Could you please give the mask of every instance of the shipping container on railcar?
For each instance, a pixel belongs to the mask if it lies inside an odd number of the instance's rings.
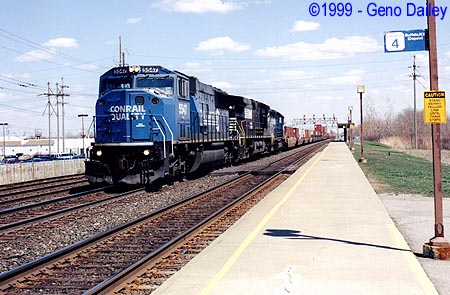
[[[318,139],[322,137],[323,136],[323,132],[324,128],[323,125],[319,124],[315,124],[317,125],[314,125],[314,132],[313,134],[316,139]]]
[[[300,138],[299,132],[299,128],[295,127],[286,126],[284,127],[285,137],[285,143],[287,148],[291,148],[296,146],[300,144],[299,142]]]

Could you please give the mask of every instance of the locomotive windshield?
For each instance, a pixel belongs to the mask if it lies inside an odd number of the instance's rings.
[[[152,76],[152,77],[147,76],[145,77],[138,77],[136,81],[136,88],[142,88],[147,91],[152,92],[159,96],[166,97],[171,97],[174,92],[174,79],[171,77],[156,77]]]
[[[129,89],[131,86],[131,79],[127,78],[121,78],[119,79],[116,78],[112,79],[104,79],[101,81],[100,88],[100,92],[101,94],[107,91],[117,89]]]

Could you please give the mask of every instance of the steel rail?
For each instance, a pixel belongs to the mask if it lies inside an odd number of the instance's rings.
[[[42,184],[42,185],[60,181],[69,178],[83,178],[85,174],[73,174],[71,175],[59,176],[47,178],[32,180],[22,182],[6,184],[0,185],[0,192],[12,190],[10,189],[18,189],[33,186],[38,184]]]
[[[249,198],[269,186],[280,177],[287,178],[285,174],[290,174],[289,167],[292,165],[298,164],[311,156],[311,149],[307,153],[288,166],[277,172],[261,183],[248,191],[240,197],[220,209],[199,223],[174,238],[154,251],[143,257],[128,267],[87,291],[82,294],[85,295],[90,295],[109,294],[115,291],[117,291],[119,286],[124,286],[124,281],[128,281],[132,277],[136,276],[140,269],[145,268],[147,269],[158,262],[157,260],[167,255],[175,249],[179,248],[183,244],[190,240],[197,234],[203,231],[210,225],[215,222]],[[323,146],[317,150],[313,150],[313,154],[319,152],[325,147]]]
[[[158,217],[160,215],[167,213],[167,211],[186,204],[215,191],[222,190],[224,186],[228,186],[233,187],[233,183],[240,181],[247,177],[252,177],[252,172],[247,172],[247,173],[230,180],[219,186],[209,189],[205,192],[190,197],[183,200],[160,209],[140,218],[134,220],[110,230],[96,235],[92,237],[74,244],[55,252],[11,270],[0,274],[0,281],[2,281],[2,288],[9,288],[11,283],[20,278],[24,278],[28,274],[30,274],[39,270],[50,264],[56,263],[56,262],[68,257],[73,257],[75,252],[90,248],[95,244],[104,241],[121,232],[145,222],[149,219]],[[285,174],[284,169],[273,174]],[[192,231],[190,230],[185,230],[185,233]],[[288,164],[286,169],[293,164]],[[199,223],[206,223],[204,220]],[[300,162],[302,159],[298,159]],[[233,201],[234,204],[237,201]],[[171,239],[177,239],[172,237]]]
[[[45,214],[40,215],[4,225],[0,225],[0,233],[13,229],[19,226],[29,225],[47,220],[50,218],[61,215],[64,215],[73,211],[77,211],[82,209],[124,197],[131,193],[135,193],[144,189],[133,190],[133,191],[121,194],[98,200],[93,201],[70,207],[58,210]],[[0,216],[15,213],[26,210],[59,202],[75,198],[77,198],[97,192],[104,190],[104,189],[108,187],[102,187],[87,192],[83,192],[66,196],[59,198],[26,205],[12,208],[0,211]]]
[[[211,188],[204,192],[195,195],[155,211],[139,218],[123,224],[119,226],[84,240],[71,245],[18,267],[0,274],[0,281],[3,285],[0,286],[4,286],[8,283],[33,272],[36,271],[44,266],[57,261],[76,252],[89,247],[103,240],[105,240],[118,233],[132,227],[149,219],[154,218],[174,208],[178,207],[207,194],[238,181],[247,176],[251,173],[246,173],[248,174],[241,175],[222,184],[216,187]]]
[[[12,203],[29,200],[32,199],[41,197],[54,193],[61,193],[67,191],[75,187],[72,186],[70,187],[68,187],[68,188],[45,192],[35,195],[26,196],[21,198],[16,198],[5,200],[1,200],[1,198],[4,198],[16,195],[31,193],[42,190],[45,188],[42,187],[37,187],[32,189],[28,189],[23,191],[19,191],[11,192],[4,194],[0,195],[0,206],[6,205]],[[86,182],[86,180],[76,180],[68,182],[59,184],[51,185],[51,186],[44,189],[48,189],[63,187],[68,186],[75,184]]]

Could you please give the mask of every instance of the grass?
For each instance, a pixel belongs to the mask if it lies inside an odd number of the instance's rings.
[[[359,164],[361,168],[372,184],[377,193],[395,193],[418,194],[429,196],[433,196],[434,189],[433,186],[433,172],[432,163],[428,160],[398,152],[388,146],[373,142],[364,142],[364,155],[368,162]],[[442,188],[444,197],[450,197],[450,167],[442,164]],[[360,146],[357,146],[353,154],[357,161],[360,157]]]

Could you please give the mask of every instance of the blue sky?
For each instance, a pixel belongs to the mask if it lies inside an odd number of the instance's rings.
[[[341,122],[346,120],[349,104],[354,106],[354,121],[359,122],[359,97],[355,90],[358,83],[366,86],[365,101],[381,114],[391,109],[398,112],[413,105],[413,85],[410,66],[416,54],[420,77],[417,84],[419,109],[423,108],[422,91],[428,88],[428,53],[424,51],[384,54],[383,31],[426,29],[426,17],[407,16],[406,2],[422,7],[426,1],[349,1],[353,8],[351,16],[336,17],[320,15],[316,17],[310,16],[309,7],[314,1],[321,5],[326,1],[300,0],[180,0],[88,1],[46,0],[36,1],[16,0],[3,2],[0,16],[0,121],[9,123],[8,132],[12,135],[32,134],[35,129],[42,129],[47,136],[48,116],[44,114],[47,98],[39,94],[45,93],[49,81],[53,92],[63,76],[67,86],[65,129],[67,133],[78,134],[82,126],[77,114],[88,113],[92,119],[98,88],[98,77],[108,69],[117,65],[119,59],[118,38],[122,36],[126,64],[160,65],[192,75],[229,93],[250,97],[263,101],[284,114],[289,122],[295,118],[336,115]],[[440,89],[450,90],[450,36],[445,28],[450,28],[450,13],[437,21]],[[402,16],[371,16],[366,13],[369,2],[379,7],[397,5],[402,9]],[[448,5],[448,1],[436,0],[436,5]],[[52,130],[56,124],[53,116]]]

